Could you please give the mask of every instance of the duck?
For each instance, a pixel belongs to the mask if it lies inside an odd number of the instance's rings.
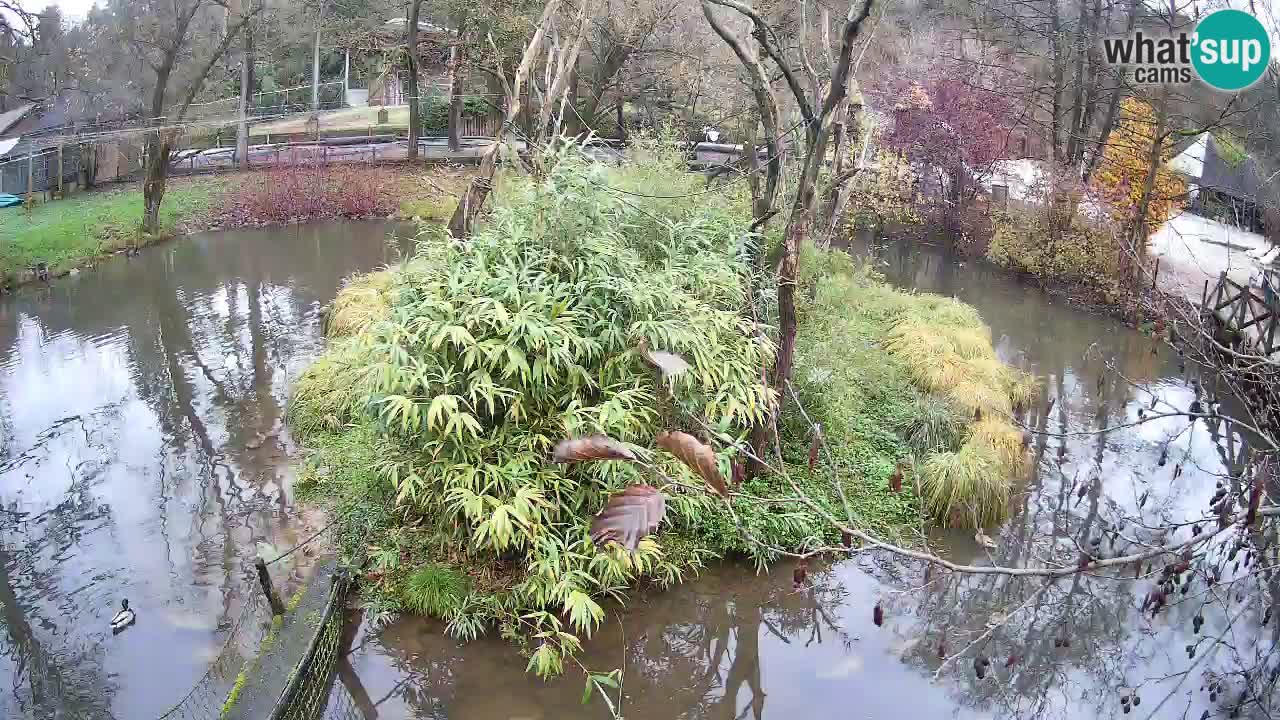
[[[136,613],[130,608],[128,599],[122,599],[121,606],[121,610],[115,614],[110,623],[114,634],[118,633],[134,623],[136,619]]]

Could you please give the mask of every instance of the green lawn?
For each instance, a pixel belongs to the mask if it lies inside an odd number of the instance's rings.
[[[56,273],[82,265],[93,258],[107,254],[138,240],[143,206],[141,187],[137,185],[114,189],[79,193],[68,198],[38,205],[29,212],[20,207],[0,210],[0,283],[11,283],[16,274],[39,262],[47,262],[51,273]],[[213,195],[224,186],[221,178],[200,178],[188,180],[171,181],[163,202],[161,218],[165,234],[171,234],[179,221],[207,210]]]
[[[21,207],[0,209],[0,287],[20,283],[19,275],[38,262],[47,262],[51,273],[56,275],[134,243],[145,244],[151,240],[140,236],[143,202],[140,184],[81,193],[35,206],[29,213]],[[225,227],[236,227],[236,218],[220,217],[229,189],[245,183],[241,175],[233,174],[170,179],[161,212],[163,236],[204,229],[212,219]],[[400,166],[394,191],[400,206],[398,216],[441,222],[451,217],[458,195],[470,180],[472,170],[440,166]]]

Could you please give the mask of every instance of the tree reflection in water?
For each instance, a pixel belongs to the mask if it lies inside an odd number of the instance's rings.
[[[310,533],[305,516],[295,515],[286,491],[291,474],[285,449],[254,438],[278,431],[289,375],[298,371],[322,346],[318,307],[332,298],[345,276],[389,260],[383,240],[391,225],[335,224],[209,234],[151,248],[136,257],[110,259],[89,272],[0,298],[0,718],[153,718],[181,697],[204,672],[252,586],[245,572],[260,542],[287,546]],[[140,619],[126,634],[112,636],[107,622],[126,596]],[[278,568],[300,575],[311,561],[298,552]]]

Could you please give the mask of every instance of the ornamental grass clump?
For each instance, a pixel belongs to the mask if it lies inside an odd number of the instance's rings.
[[[1031,403],[1039,391],[1035,379],[1003,363],[995,354],[989,330],[972,307],[950,298],[918,295],[890,330],[884,347],[903,362],[918,388],[940,399],[964,417],[972,418],[973,424],[967,435],[953,436],[953,445],[929,440],[932,433],[916,424],[910,436],[922,439],[916,446],[931,445],[925,456],[922,471],[925,512],[944,525],[974,528],[998,523],[1006,517],[1013,482],[1027,472],[1029,465],[1021,434],[1010,422],[1014,409]],[[941,416],[936,409],[929,415]]]

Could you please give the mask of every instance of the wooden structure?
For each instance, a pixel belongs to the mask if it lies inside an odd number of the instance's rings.
[[[1223,271],[1216,285],[1211,288],[1206,279],[1202,307],[1204,312],[1214,317],[1220,327],[1230,339],[1250,346],[1262,356],[1271,357],[1277,351],[1278,328],[1280,324],[1280,297],[1276,290],[1274,276],[1269,274],[1264,282],[1264,288],[1256,288],[1249,284],[1242,284],[1232,280]]]

